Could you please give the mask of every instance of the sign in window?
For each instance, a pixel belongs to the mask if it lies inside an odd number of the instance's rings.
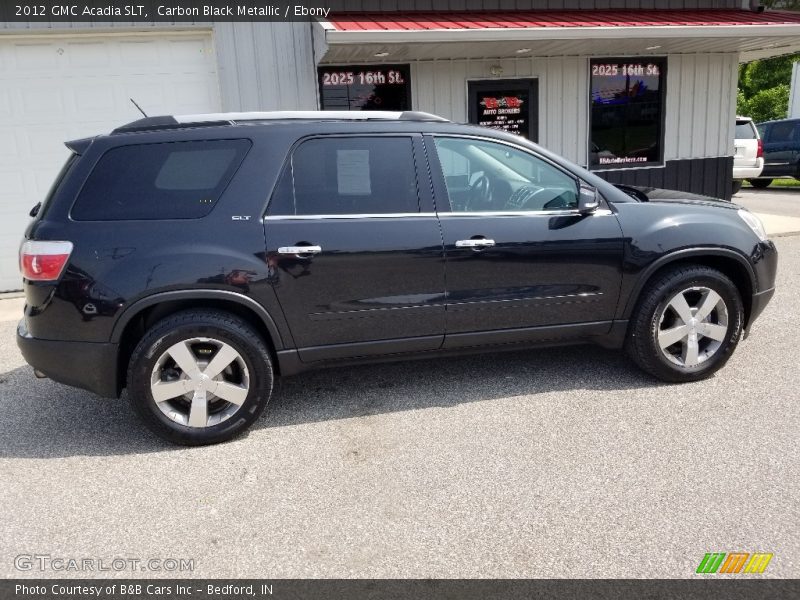
[[[590,64],[590,131],[589,164],[592,169],[617,168],[631,168],[661,164],[663,160],[664,118],[666,67],[666,58],[628,58],[624,59],[591,59]]]

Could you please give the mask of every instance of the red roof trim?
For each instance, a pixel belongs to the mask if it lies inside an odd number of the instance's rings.
[[[338,31],[392,31],[504,29],[549,28],[611,27],[752,26],[777,25],[800,25],[800,13],[770,11],[759,13],[742,10],[583,10],[558,11],[537,10],[533,11],[517,11],[407,12],[396,15],[385,12],[339,13],[330,16],[328,20]]]

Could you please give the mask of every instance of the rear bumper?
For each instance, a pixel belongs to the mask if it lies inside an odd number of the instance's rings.
[[[76,342],[45,340],[32,337],[27,330],[24,320],[19,323],[17,331],[17,343],[27,363],[54,381],[93,392],[104,397],[115,398],[119,396],[117,372],[118,352],[118,345],[109,343]]]
[[[733,171],[733,179],[736,180],[742,179],[757,178],[761,175],[763,168],[763,159],[759,159],[757,166],[738,167],[734,164]]]

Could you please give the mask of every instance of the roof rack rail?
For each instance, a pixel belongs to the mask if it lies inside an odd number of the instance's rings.
[[[141,131],[179,128],[189,126],[210,126],[233,125],[241,123],[264,121],[297,120],[356,121],[408,121],[449,122],[445,118],[425,112],[415,111],[269,111],[267,112],[240,112],[148,117],[127,124],[115,129],[112,133],[123,133]]]

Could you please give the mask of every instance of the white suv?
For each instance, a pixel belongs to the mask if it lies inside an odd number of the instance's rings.
[[[759,177],[764,167],[763,146],[760,136],[751,118],[737,116],[736,121],[734,146],[735,150],[733,168],[733,195],[741,189],[743,180]]]

